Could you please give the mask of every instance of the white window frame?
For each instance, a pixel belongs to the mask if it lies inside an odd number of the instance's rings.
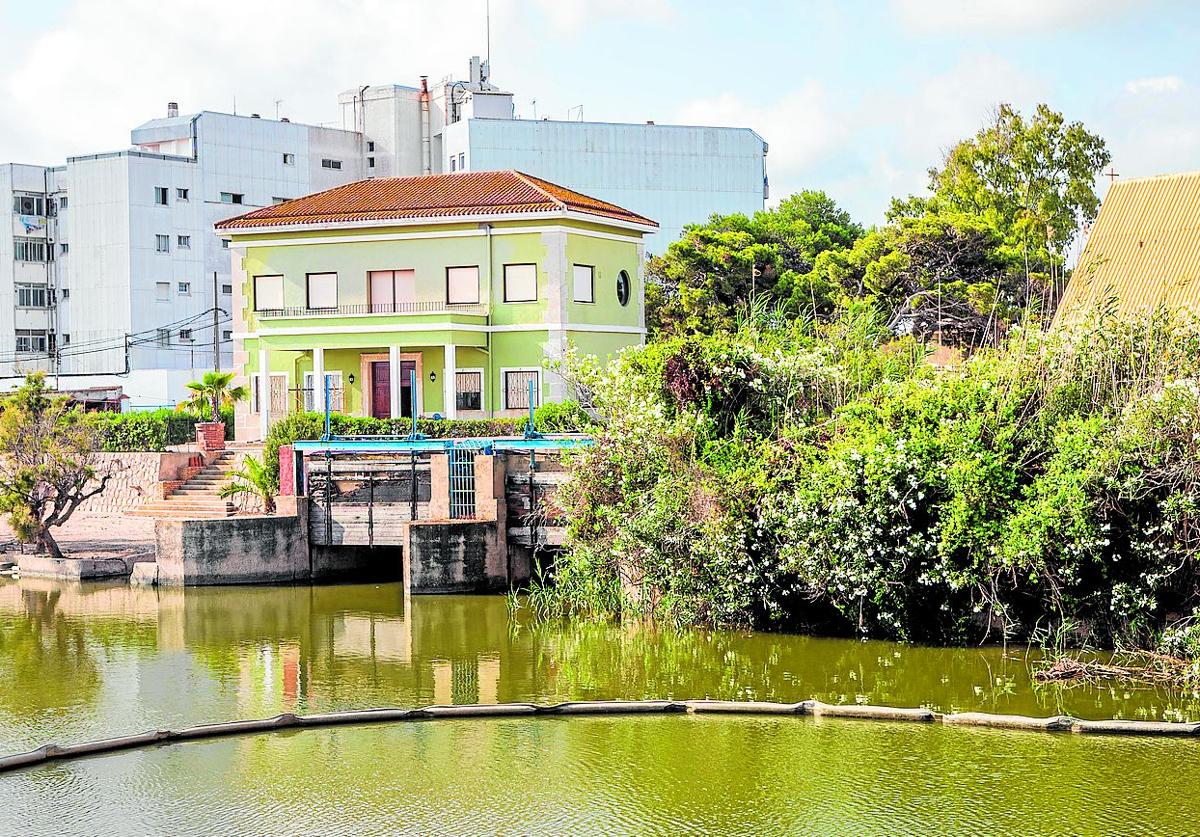
[[[176,288],[177,293],[181,295],[191,295],[191,281],[177,281]]]
[[[243,205],[245,200],[245,194],[243,193],[220,192],[220,202],[222,203],[234,205]]]
[[[170,253],[170,234],[155,234],[155,251],[161,253]]]
[[[468,412],[487,412],[487,378],[485,369],[481,367],[457,367],[455,370],[456,379],[455,377],[454,394],[456,411],[460,410]],[[457,397],[458,393],[457,375],[461,373],[473,373],[479,375],[480,385],[480,406],[478,410],[458,407]]]
[[[155,206],[169,206],[169,187],[161,186],[155,186]]]
[[[511,407],[508,402],[507,374],[520,372],[527,373],[532,373],[536,374],[535,396],[536,400],[535,409],[540,406],[543,400],[542,392],[543,384],[541,367],[503,367],[499,370],[500,398],[503,406],[503,410],[508,411],[518,410],[524,412],[528,410],[528,406],[518,407]]]
[[[191,235],[178,235],[176,243],[179,249],[191,249]]]
[[[15,299],[17,308],[26,309],[45,309],[49,307],[50,291],[46,285],[23,283],[15,285]],[[28,296],[30,301],[22,302],[22,295]],[[37,304],[34,297],[41,296],[41,304]]]
[[[170,301],[171,297],[171,283],[163,281],[161,282],[156,282],[155,287],[156,293],[155,300],[161,302],[166,301]]]
[[[15,340],[15,350],[17,354],[46,354],[49,350],[50,341],[48,329],[16,329],[14,334]],[[22,348],[21,343],[22,339],[27,340],[27,346]],[[33,340],[40,340],[40,347],[34,345]]]
[[[572,300],[578,303],[595,304],[595,266],[575,263],[572,267]],[[580,293],[581,270],[586,270],[586,297]]]
[[[295,166],[295,154],[288,152],[282,152],[282,161],[283,165],[288,166]]]
[[[336,311],[338,307],[339,293],[339,278],[337,272],[322,272],[306,273],[306,290],[305,305],[306,309],[312,311]],[[327,278],[332,276],[332,286],[333,294],[332,305],[313,305],[313,278]]]
[[[465,152],[458,152],[458,165],[459,171],[466,171]]]
[[[260,385],[261,373],[250,373],[251,389],[251,412],[257,415],[260,411],[261,387]],[[269,378],[283,378],[285,393],[287,390],[288,374],[285,372],[268,372]],[[270,384],[268,381],[268,395],[269,397]]]
[[[32,263],[45,263],[52,260],[53,251],[46,239],[16,236],[14,240],[14,260],[19,262]]]
[[[176,200],[180,202],[188,202],[190,193],[188,188],[176,188]]]
[[[533,303],[538,301],[538,291],[537,287],[538,277],[538,265],[534,263],[505,263],[502,269],[502,296],[504,303]],[[532,296],[527,298],[515,298],[509,294],[509,268],[533,268],[533,281]]]
[[[339,159],[323,158],[321,162],[322,168],[333,170],[341,170],[342,168],[343,161]]]
[[[304,409],[308,412],[318,411],[322,413],[324,408],[323,401],[324,390],[317,391],[314,387],[315,377],[314,371],[307,371],[303,373],[304,403]],[[325,370],[325,377],[331,381],[331,413],[344,413],[345,395],[342,380],[342,372],[338,370]]]
[[[252,277],[253,302],[254,306],[253,310],[257,312],[277,310],[284,308],[284,277],[280,274],[265,274],[263,275],[256,275]],[[259,281],[265,279],[278,280],[279,294],[279,306],[269,306],[260,304],[260,294]]]
[[[456,265],[446,267],[446,299],[448,305],[464,305],[479,304],[481,299],[480,280],[480,271],[478,265]],[[464,274],[471,270],[473,274],[474,299],[457,298],[453,290],[456,286],[452,276],[460,273]],[[459,290],[464,286],[460,285]]]

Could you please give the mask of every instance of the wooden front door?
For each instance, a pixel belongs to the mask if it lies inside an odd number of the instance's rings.
[[[412,374],[416,369],[416,363],[413,361],[402,360],[400,366],[400,386],[401,390],[400,407],[400,413],[402,417],[408,418],[412,418]]]
[[[377,418],[391,418],[390,361],[372,361],[371,366],[371,415]]]

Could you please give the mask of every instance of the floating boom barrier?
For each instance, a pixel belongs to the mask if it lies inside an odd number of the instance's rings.
[[[342,711],[311,715],[281,714],[273,717],[193,726],[175,730],[161,730],[71,745],[48,744],[31,751],[0,758],[0,773],[47,763],[174,743],[256,733],[350,725],[413,722],[433,720],[544,717],[617,716],[656,714],[718,714],[752,716],[799,716],[995,728],[1009,730],[1131,736],[1188,737],[1200,735],[1200,723],[1111,720],[1089,721],[1062,715],[1042,718],[973,712],[941,713],[926,709],[863,705],[832,705],[813,700],[790,703],[706,700],[573,701],[549,705],[522,703],[458,705],[437,705],[414,709],[386,708]]]

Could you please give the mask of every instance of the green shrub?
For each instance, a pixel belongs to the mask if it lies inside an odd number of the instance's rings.
[[[585,431],[592,423],[587,413],[577,401],[568,400],[560,402],[546,402],[537,407],[534,416],[534,424],[537,431],[545,433],[556,433],[579,432]]]
[[[98,429],[103,450],[109,452],[164,451],[170,446],[187,444],[195,440],[194,426],[198,422],[208,421],[207,417],[181,411],[163,408],[158,410],[119,413],[99,412],[86,414],[86,420]],[[233,409],[224,407],[221,412],[227,439],[233,439],[234,427]]]

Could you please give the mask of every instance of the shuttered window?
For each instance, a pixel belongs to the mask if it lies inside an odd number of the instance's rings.
[[[506,264],[504,268],[504,302],[526,302],[537,301],[537,272],[535,264]]]
[[[449,304],[476,304],[480,302],[479,279],[479,270],[478,266],[447,267],[447,300]]]
[[[254,276],[254,310],[259,311],[280,309],[284,308],[283,289],[283,275],[278,275]]]
[[[307,306],[309,310],[336,309],[338,304],[337,283],[337,273],[313,273],[307,275]]]

